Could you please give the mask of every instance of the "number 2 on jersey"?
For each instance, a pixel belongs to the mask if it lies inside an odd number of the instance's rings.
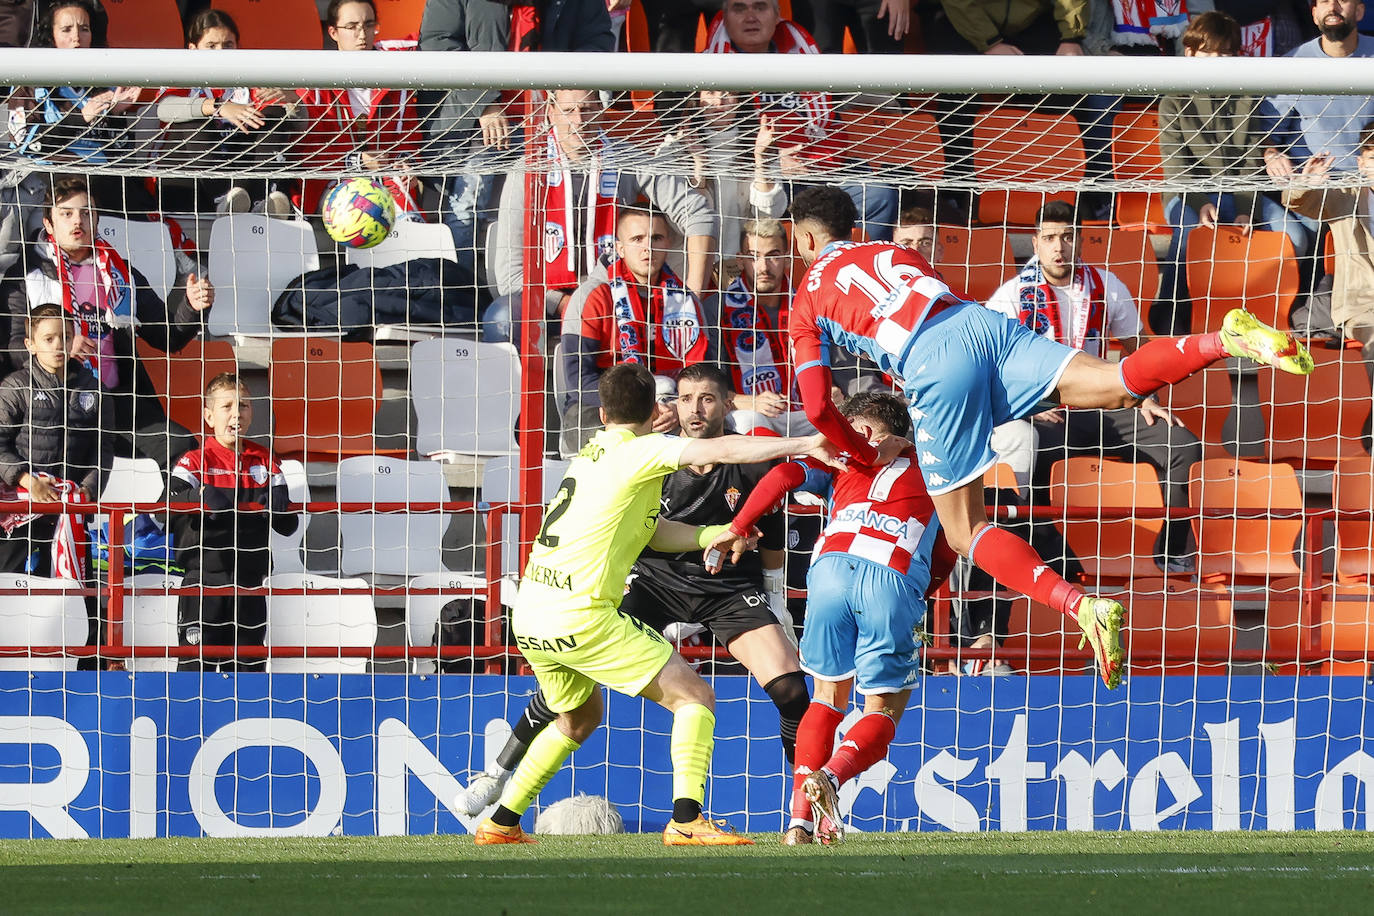
[[[536,538],[536,544],[553,549],[559,545],[560,537],[550,532],[550,528],[565,514],[568,509],[576,487],[576,479],[568,477],[563,479],[557,492],[549,507],[540,530]]]

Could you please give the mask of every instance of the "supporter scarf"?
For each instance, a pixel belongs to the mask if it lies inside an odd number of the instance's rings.
[[[599,263],[609,263],[614,256],[615,230],[617,214],[619,175],[615,170],[600,171],[601,153],[593,153],[587,170],[584,239],[575,241],[577,203],[572,198],[572,173],[570,164],[560,149],[553,131],[548,130],[547,153],[551,168],[547,176],[544,204],[545,223],[543,244],[545,283],[549,289],[572,289]]]
[[[659,282],[650,287],[650,301],[647,311],[641,299],[638,281],[618,258],[608,266],[613,314],[616,325],[616,339],[613,351],[615,362],[637,362],[645,365],[658,374],[674,374],[686,366],[701,361],[707,354],[707,337],[703,332],[701,315],[695,299],[666,264],[659,273]]]
[[[47,253],[55,267],[63,310],[75,318],[82,335],[98,342],[98,351],[93,361],[87,363],[105,388],[114,388],[118,383],[118,372],[110,331],[116,326],[130,326],[134,323],[131,273],[126,263],[116,250],[98,236],[93,241],[93,253],[95,268],[95,301],[91,303],[75,303],[71,261],[49,234],[46,239]]]
[[[1241,47],[1239,52],[1240,56],[1253,57],[1268,57],[1273,56],[1273,22],[1272,17],[1266,17],[1256,22],[1241,26]]]
[[[1182,35],[1188,25],[1188,13],[1186,0],[1111,0],[1115,23],[1113,39],[1117,45],[1156,45],[1156,36],[1174,38]]]
[[[80,581],[85,578],[87,537],[84,517],[79,515],[60,514],[52,545],[52,577]],[[87,505],[90,501],[80,492],[80,486],[73,481],[39,472],[33,475],[46,479],[60,495],[63,503]],[[21,512],[0,515],[0,526],[8,536],[16,529],[38,518],[41,513]],[[28,500],[30,491],[21,487],[15,490],[14,499],[19,500]]]
[[[1038,258],[1032,258],[1017,276],[1017,299],[1019,306],[1019,321],[1036,333],[1049,337],[1074,349],[1083,350],[1089,339],[1102,340],[1106,335],[1106,317],[1104,283],[1100,272],[1094,267],[1081,265],[1075,268],[1070,290],[1080,292],[1072,325],[1066,323],[1060,309],[1060,300],[1053,287],[1045,281]],[[1073,328],[1079,329],[1069,338]]]
[[[512,6],[510,26],[510,51],[524,51],[537,50],[542,42],[542,24],[539,9],[531,3]]]
[[[772,327],[767,313],[756,305],[754,295],[739,276],[727,288],[722,296],[721,327],[724,355],[729,361],[737,392],[750,395],[766,392],[785,393],[787,386],[786,350],[776,329]],[[785,324],[785,318],[780,316],[780,323]]]
[[[816,144],[827,139],[836,127],[830,97],[822,92],[755,93],[753,100],[756,110],[780,118],[777,147],[784,148],[801,143]],[[780,20],[772,39],[773,52],[783,54],[820,54],[819,48],[811,36],[804,28],[789,20]],[[722,13],[717,13],[708,30],[707,40],[703,53],[737,53],[725,29]],[[807,155],[814,158],[835,153],[823,146],[803,150]]]

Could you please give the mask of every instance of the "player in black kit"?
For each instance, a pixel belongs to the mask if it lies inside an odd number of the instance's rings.
[[[661,631],[671,624],[697,625],[710,631],[752,674],[777,707],[780,719],[779,732],[790,771],[798,726],[809,705],[809,696],[790,631],[791,621],[785,609],[782,561],[785,545],[785,527],[780,512],[762,518],[760,552],[746,554],[737,566],[727,566],[717,576],[706,572],[701,553],[664,554],[646,549],[634,566],[620,610]],[[768,464],[685,467],[664,479],[660,517],[695,525],[726,524],[769,468]],[[726,418],[732,408],[730,377],[714,365],[699,363],[685,368],[678,378],[677,410],[683,434],[691,438],[713,438],[726,434]],[[493,803],[534,736],[555,717],[537,692],[514,726],[512,736],[493,765],[474,777],[454,801],[458,811],[474,816]]]

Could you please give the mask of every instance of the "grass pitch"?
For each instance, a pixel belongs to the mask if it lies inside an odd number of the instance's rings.
[[[244,840],[3,841],[0,849],[0,912],[340,912],[511,914],[701,913],[802,914],[996,913],[1000,916],[1088,913],[1368,913],[1374,909],[1374,833],[1202,833],[1142,834],[852,834],[840,848],[783,848],[775,835],[755,835],[758,846],[732,849],[665,849],[655,834],[605,837],[545,837],[537,846],[476,848],[468,836]]]

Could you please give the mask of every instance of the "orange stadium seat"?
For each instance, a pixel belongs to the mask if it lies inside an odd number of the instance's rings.
[[[1298,267],[1291,242],[1285,233],[1256,230],[1246,235],[1234,226],[1219,226],[1214,229],[1199,225],[1188,234],[1186,260],[1187,282],[1192,299],[1192,332],[1199,333],[1218,330],[1226,312],[1233,308],[1246,307],[1261,320],[1281,328],[1289,328],[1289,312],[1296,297],[1299,285]]]
[[[1160,286],[1160,275],[1156,257],[1149,233],[1143,229],[1114,229],[1103,226],[1083,226],[1081,230],[1083,258],[1086,263],[1105,267],[1118,277],[1130,292],[1142,314],[1142,323],[1148,324],[1143,315],[1155,299]]]
[[[943,248],[943,260],[936,266],[947,285],[977,301],[986,302],[1001,284],[1016,273],[1017,268],[1007,232],[1002,227],[963,227],[942,225],[937,228]]]
[[[374,422],[382,395],[382,381],[372,344],[364,342],[342,342],[334,338],[309,336],[273,339],[269,383],[275,420],[274,451],[281,456],[323,460],[374,452]]]
[[[240,33],[240,47],[251,49],[317,50],[323,47],[324,43],[320,15],[314,0],[214,0],[213,7],[225,11],[233,17]]]
[[[945,164],[943,146],[936,120],[931,114],[918,111],[905,112],[891,109],[855,108],[843,112],[843,142],[851,155],[869,162],[895,166],[915,172],[922,181],[938,182],[943,176]]]
[[[177,353],[166,354],[136,337],[136,346],[140,362],[146,370],[169,418],[197,435],[204,430],[203,409],[203,394],[205,383],[222,372],[237,372],[237,360],[231,344],[223,340],[193,340]]]
[[[1159,144],[1158,112],[1153,109],[1119,111],[1113,121],[1112,159],[1114,178],[1123,181],[1158,181],[1164,179]],[[1169,231],[1160,193],[1144,191],[1120,191],[1115,193],[1115,215],[1118,226],[1129,229],[1143,229],[1153,232]]]
[[[110,48],[156,48],[177,49],[185,46],[184,30],[176,0],[101,0],[108,17],[107,40]]]
[[[1302,377],[1280,372],[1259,373],[1260,405],[1267,422],[1270,460],[1294,462],[1303,465],[1330,465],[1343,458],[1368,456],[1362,441],[1363,426],[1369,419],[1374,396],[1361,352],[1356,349],[1315,347],[1311,351],[1316,367],[1311,375]]]
[[[1230,371],[1223,366],[1218,365],[1199,372],[1180,382],[1162,389],[1156,393],[1157,399],[1183,421],[1186,427],[1200,439],[1204,448],[1204,457],[1223,457],[1229,454],[1224,444],[1226,423],[1235,408],[1235,398]]]
[[[973,127],[973,160],[976,177],[982,182],[1074,182],[1083,179],[1086,163],[1083,142],[1076,120],[1069,114],[1056,115],[1008,107],[981,111]],[[1049,199],[1074,203],[1073,191],[1058,192],[985,190],[979,194],[978,220],[985,224],[1033,226],[1036,212]]]
[[[1195,462],[1190,474],[1190,504],[1204,511],[1204,516],[1193,521],[1198,547],[1197,573],[1202,580],[1271,580],[1302,575],[1294,556],[1294,547],[1302,531],[1302,518],[1227,518],[1225,512],[1266,510],[1302,510],[1304,501],[1296,474],[1291,465],[1224,458]],[[1208,511],[1224,513],[1219,517],[1208,517]]]
[[[1077,648],[1081,633],[1076,623],[1057,611],[1020,596],[1012,598],[1009,616],[1007,638],[996,656],[1018,671],[1037,674],[1076,675],[1086,673],[1092,664],[1086,650],[1080,652]],[[1050,657],[1030,657],[1029,649],[1049,651]],[[1122,631],[1123,645],[1127,642],[1128,632]]]
[[[1154,560],[1156,541],[1166,521],[1161,517],[1134,518],[1135,509],[1159,510],[1164,506],[1157,473],[1151,465],[1105,460],[1091,456],[1079,456],[1056,461],[1051,470],[1050,503],[1056,507],[1100,509],[1098,518],[1064,518],[1055,520],[1068,545],[1083,565],[1085,578],[1092,582],[1105,579],[1123,580],[1160,577],[1161,570]]]
[[[1129,652],[1127,658],[1127,672],[1137,675],[1210,675],[1225,674],[1234,639],[1233,622],[1233,602],[1228,591],[1222,587],[1195,584],[1178,578],[1136,579],[1127,593],[1103,593],[1118,599],[1128,608]]]
[[[984,474],[983,482],[986,490],[1010,489],[1014,491],[1019,490],[1019,484],[1016,478],[1015,472],[1011,466],[1003,462],[998,462]]]
[[[1374,584],[1374,520],[1369,517],[1337,518],[1335,529],[1336,559],[1336,579],[1339,584]],[[1338,511],[1357,513],[1368,513],[1374,510],[1374,459],[1366,457],[1344,459],[1336,465],[1333,484],[1333,504]]]
[[[378,21],[377,40],[417,39],[425,5],[425,0],[374,0]]]

